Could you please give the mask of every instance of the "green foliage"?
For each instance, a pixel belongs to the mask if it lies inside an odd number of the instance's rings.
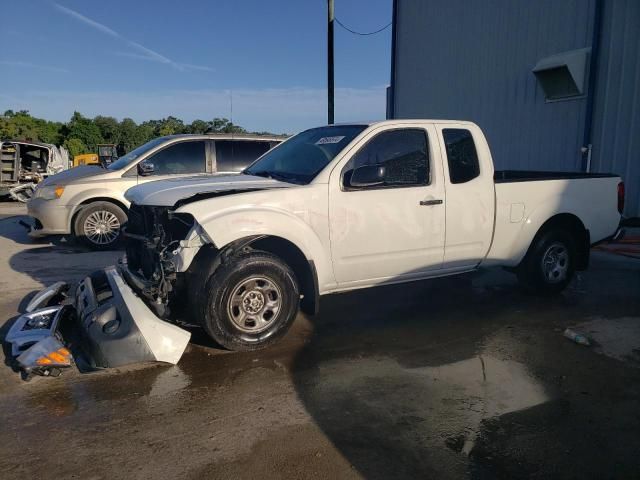
[[[104,143],[115,144],[120,143],[120,126],[118,121],[113,117],[107,117],[98,115],[93,119],[93,123],[98,127],[99,131]]]
[[[20,139],[38,141],[39,139],[36,121],[34,118],[29,115],[28,111],[23,110],[16,113],[8,109],[0,122],[0,138],[4,138],[5,136]]]
[[[97,144],[104,143],[104,139],[102,136],[99,128],[93,120],[84,117],[78,112],[74,112],[70,122],[66,125],[65,136],[68,139],[78,139],[89,149],[87,153],[97,151]]]
[[[71,157],[72,158],[77,155],[90,152],[85,144],[80,139],[76,138],[69,138],[64,141],[63,146],[68,150]]]
[[[116,118],[99,115],[92,119],[83,116],[75,111],[68,123],[55,122],[33,117],[25,110],[17,111],[7,110],[0,117],[0,140],[20,140],[37,141],[65,146],[72,156],[84,153],[97,153],[97,144],[104,143],[116,144],[121,152],[127,152],[159,136],[179,134],[234,133],[247,133],[245,129],[233,123],[226,118],[214,118],[210,120],[196,120],[186,125],[182,120],[172,116],[158,120],[149,120],[138,124],[130,118],[125,118],[119,122]],[[269,132],[260,132],[266,136]]]

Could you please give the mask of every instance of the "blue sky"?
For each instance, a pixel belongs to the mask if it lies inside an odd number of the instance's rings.
[[[20,20],[13,25],[5,20],[0,31],[0,111],[28,109],[33,115],[66,122],[75,109],[90,117],[99,114],[133,118],[137,121],[174,115],[187,121],[230,115],[230,96],[233,92],[233,121],[252,130],[291,132],[326,122],[326,0],[157,0],[136,1],[126,0],[92,1],[70,0],[49,1],[2,0],[2,18]],[[355,36],[336,25],[336,121],[345,121],[383,118],[385,113],[385,88],[389,81],[391,28],[368,37]],[[336,0],[336,17],[355,30],[372,31],[390,22],[393,0]],[[17,23],[28,26],[22,30]]]

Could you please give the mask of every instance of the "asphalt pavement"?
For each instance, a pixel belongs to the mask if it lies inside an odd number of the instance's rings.
[[[83,374],[71,369],[58,378],[36,378],[26,384],[7,366],[0,367],[0,467],[2,479],[47,478],[137,479],[218,478],[638,478],[640,465],[640,261],[606,252],[594,252],[590,270],[580,274],[560,297],[540,298],[522,292],[509,272],[497,271],[359,291],[323,297],[319,317],[300,315],[285,340],[268,350],[250,353],[221,352],[198,330],[179,365],[147,364]],[[57,280],[78,280],[93,270],[117,261],[120,252],[92,253],[61,239],[31,241],[19,224],[20,216],[7,216],[0,220],[0,325],[0,338],[34,291]],[[586,333],[594,340],[591,347],[575,344],[562,335],[567,326]],[[0,203],[0,219],[6,207]]]

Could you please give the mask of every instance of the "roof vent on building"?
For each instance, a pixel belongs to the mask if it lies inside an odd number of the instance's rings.
[[[591,50],[590,47],[556,54],[539,60],[532,71],[536,76],[544,92],[547,101],[555,101],[584,95],[586,92],[586,85],[588,58]]]

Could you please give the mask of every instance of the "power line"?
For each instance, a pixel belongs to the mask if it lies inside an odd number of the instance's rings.
[[[376,34],[381,32],[385,30],[389,27],[391,26],[392,22],[390,22],[384,26],[374,31],[370,32],[359,32],[352,29],[343,24],[336,16],[334,19],[336,23],[346,30],[353,34],[363,36],[367,36]]]

